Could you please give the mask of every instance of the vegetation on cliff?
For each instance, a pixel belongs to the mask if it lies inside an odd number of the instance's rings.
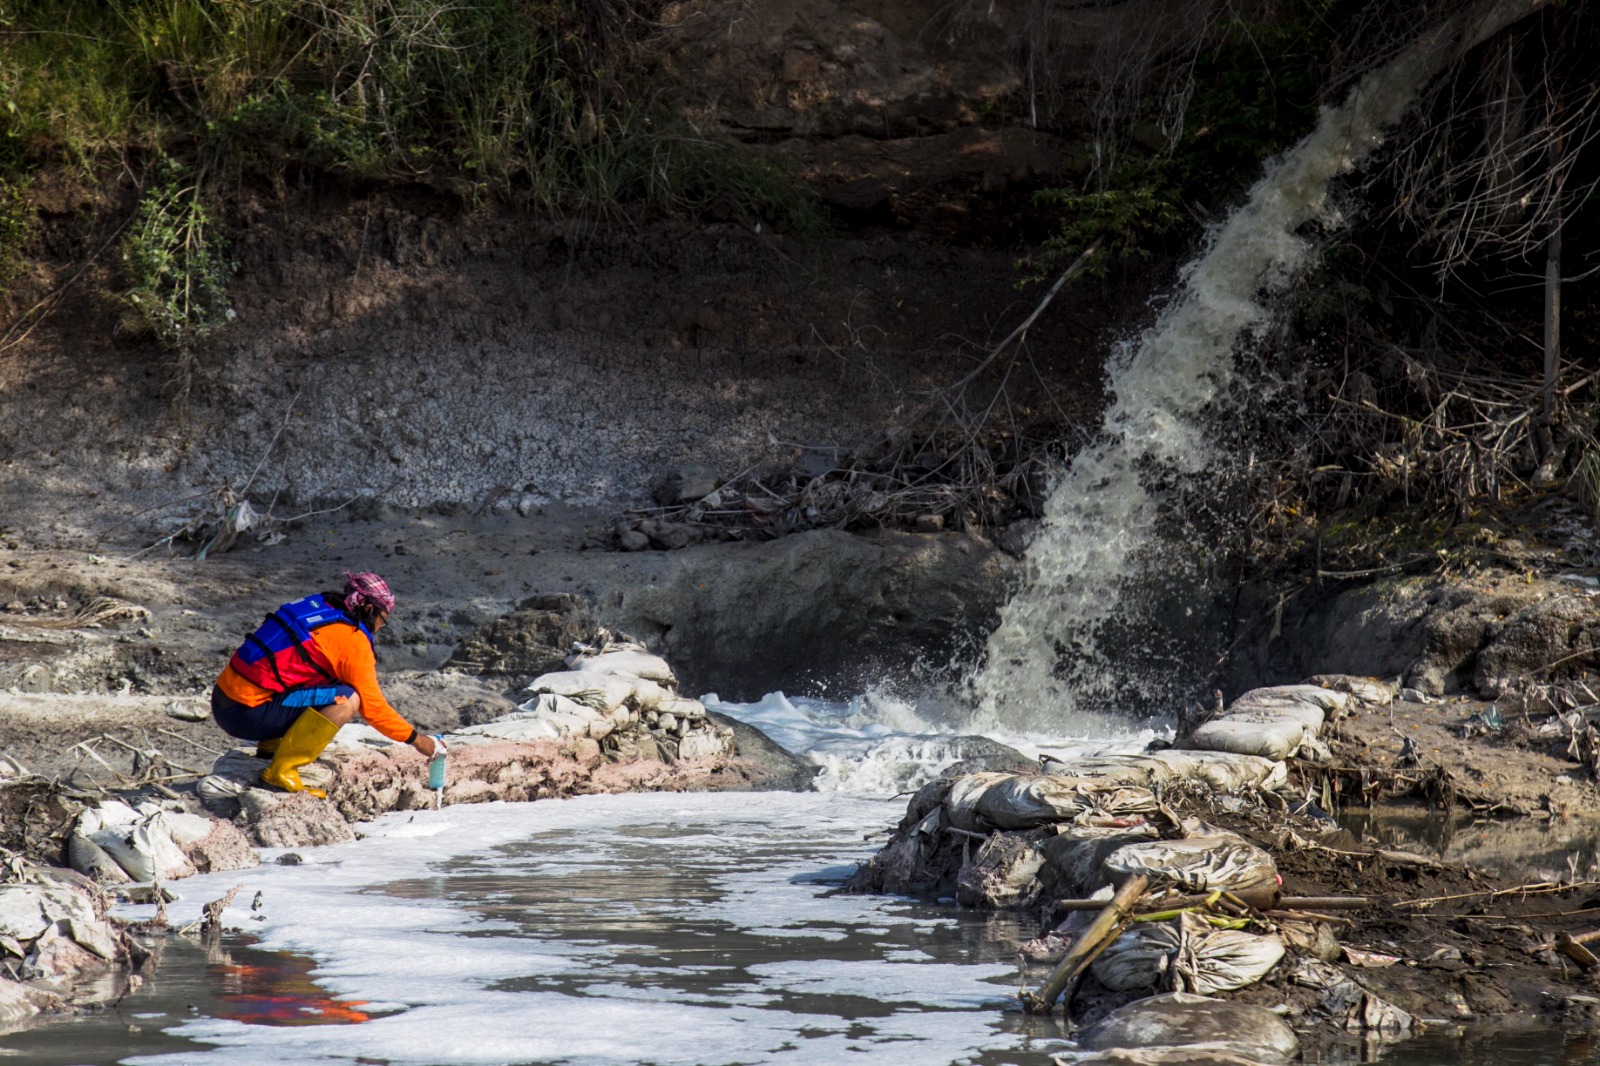
[[[709,208],[798,230],[816,225],[810,197],[785,170],[757,156],[728,151],[725,139],[690,127],[660,92],[626,73],[614,42],[632,33],[636,22],[603,4],[555,0],[488,0],[465,5],[438,0],[135,0],[114,4],[77,0],[15,0],[0,6],[0,273],[14,268],[32,228],[28,186],[42,170],[90,187],[127,174],[138,185],[141,198],[120,244],[130,325],[178,351],[181,393],[193,344],[224,314],[225,250],[208,220],[242,183],[288,184],[325,179],[348,184],[423,185],[479,205],[493,199],[554,215],[611,216],[635,207],[690,216]]]

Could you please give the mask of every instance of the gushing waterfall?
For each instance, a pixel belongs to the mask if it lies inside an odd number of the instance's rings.
[[[1169,495],[1157,485],[1202,474],[1222,460],[1209,440],[1202,416],[1233,379],[1236,347],[1270,321],[1269,303],[1314,259],[1314,243],[1298,232],[1310,222],[1339,223],[1328,202],[1330,182],[1363,162],[1431,78],[1468,49],[1540,6],[1538,0],[1496,0],[1473,6],[1362,79],[1341,106],[1323,111],[1316,129],[1292,149],[1254,186],[1247,200],[1211,236],[1206,251],[1184,268],[1178,292],[1152,328],[1112,362],[1110,384],[1114,397],[1096,442],[1078,454],[1048,499],[1041,527],[1026,556],[1026,584],[1003,609],[999,627],[988,639],[986,663],[972,681],[979,722],[1021,727],[1070,727],[1074,714],[1102,709],[1085,705],[1084,694],[1110,691],[1135,668],[1160,669],[1160,663],[1118,664],[1104,637],[1128,608],[1122,595],[1159,549],[1153,532]],[[1171,559],[1204,557],[1208,546],[1187,543]]]

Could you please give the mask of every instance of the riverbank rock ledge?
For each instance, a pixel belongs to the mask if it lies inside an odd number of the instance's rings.
[[[530,800],[595,793],[652,790],[741,790],[803,786],[816,771],[750,731],[708,711],[699,701],[680,695],[672,667],[640,643],[600,630],[593,642],[577,645],[560,670],[540,674],[525,686],[526,699],[514,712],[443,734],[448,750],[445,787],[429,789],[427,762],[409,746],[392,742],[365,725],[346,726],[318,762],[300,771],[305,784],[326,790],[327,800],[262,788],[259,775],[268,762],[241,748],[221,756],[196,790],[211,814],[236,821],[255,844],[271,847],[311,846],[353,839],[350,825],[388,811],[425,809],[444,804]]]

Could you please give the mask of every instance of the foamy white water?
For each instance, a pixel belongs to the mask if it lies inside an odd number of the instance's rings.
[[[717,1063],[957,1062],[989,1050],[1022,1051],[1029,1039],[1006,1031],[1003,1016],[1015,970],[1009,962],[970,960],[931,946],[956,916],[890,897],[826,896],[826,887],[872,850],[861,830],[893,816],[886,801],[794,793],[746,795],[631,795],[459,807],[379,818],[357,843],[306,851],[306,862],[184,881],[180,921],[237,882],[246,885],[227,921],[259,932],[262,947],[311,955],[318,984],[370,1014],[392,1010],[363,1024],[283,1028],[203,1016],[179,1025],[175,1035],[217,1046],[131,1060],[148,1066],[217,1062],[236,1064],[390,1062],[447,1066],[515,1062],[712,1064]],[[254,923],[248,904],[259,891],[266,920]]]
[[[779,742],[818,761],[819,793],[616,795],[522,804],[467,805],[380,817],[355,844],[300,850],[303,864],[262,868],[185,880],[171,914],[181,924],[237,883],[244,885],[225,921],[260,937],[260,948],[309,956],[320,989],[371,1017],[364,1023],[291,1027],[202,1014],[169,1029],[192,1049],[127,1059],[142,1066],[222,1062],[242,1066],[306,1059],[324,1063],[388,1062],[453,1066],[529,1062],[703,1064],[964,1063],[987,1060],[1044,1065],[1068,1046],[1052,1025],[1010,1013],[1018,973],[1008,945],[993,938],[993,924],[955,909],[890,897],[834,895],[829,890],[881,846],[882,834],[905,810],[894,794],[916,787],[982,744],[929,721],[915,704],[879,696],[832,703],[773,694],[754,704],[706,703],[761,728]],[[996,736],[1029,756],[1143,748],[1151,734],[1122,725],[1100,737]],[[147,916],[151,908],[124,908],[129,916]]]
[[[1160,662],[1158,646],[1143,650],[1142,662],[1105,645],[1106,625],[1134,608],[1122,596],[1134,578],[1169,575],[1196,582],[1208,550],[1206,544],[1159,545],[1155,538],[1162,507],[1175,496],[1160,483],[1213,471],[1224,461],[1207,438],[1205,414],[1233,379],[1235,350],[1271,320],[1270,301],[1314,261],[1314,243],[1299,231],[1309,223],[1340,224],[1329,204],[1330,183],[1368,158],[1385,130],[1405,115],[1422,86],[1458,52],[1532,10],[1530,0],[1500,0],[1427,36],[1361,81],[1341,106],[1324,111],[1315,130],[1284,156],[1251,190],[1247,202],[1212,233],[1206,251],[1184,269],[1179,291],[1153,327],[1112,362],[1109,387],[1114,395],[1097,442],[1080,453],[1052,491],[1040,529],[1027,554],[1027,585],[1004,607],[1000,625],[988,640],[986,664],[973,683],[981,723],[1031,729],[1047,722],[1070,728],[1087,694],[1147,686],[1143,678],[1168,676],[1182,665]]]
[[[723,704],[714,693],[702,698],[709,708],[754,725],[786,749],[806,755],[819,765],[818,790],[886,797],[913,790],[936,777],[946,768],[985,749],[970,730],[961,730],[926,716],[915,702],[872,692],[844,702],[798,697],[791,699],[778,691],[753,704]],[[1031,759],[1046,755],[1065,760],[1075,756],[1141,751],[1158,733],[1151,728],[1118,715],[1081,716],[1075,721],[1073,734],[988,729],[979,736],[1016,749]]]

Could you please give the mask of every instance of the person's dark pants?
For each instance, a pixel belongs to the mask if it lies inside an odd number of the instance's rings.
[[[274,697],[271,701],[254,707],[241,704],[214,687],[211,696],[212,718],[224,732],[237,739],[260,742],[281,738],[306,709],[330,707],[339,699],[355,695],[354,687],[342,684],[330,685],[325,684],[294,689]]]

